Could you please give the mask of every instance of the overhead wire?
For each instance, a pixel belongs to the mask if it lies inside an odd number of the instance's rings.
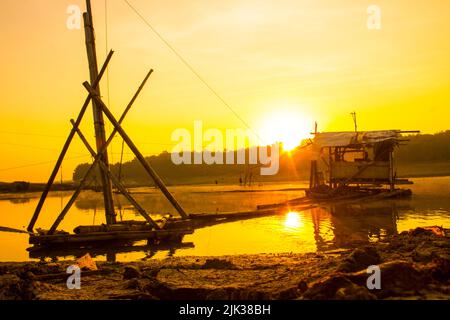
[[[128,0],[123,0],[134,13],[140,18],[159,39],[171,50],[173,54],[177,56],[180,61],[206,86],[214,96],[216,96],[221,103],[233,113],[236,118],[241,121],[241,122],[245,127],[253,132],[260,142],[264,143],[258,134],[234,109],[205,79],[195,69],[166,39],[161,35],[143,15],[140,11],[135,8]]]
[[[25,168],[38,166],[50,164],[54,163],[54,160],[50,161],[40,162],[28,164],[14,167],[4,168],[0,168],[0,172],[13,170]],[[66,160],[71,160],[89,157],[91,157],[87,155],[82,155],[84,156],[78,156],[74,157],[66,158]]]

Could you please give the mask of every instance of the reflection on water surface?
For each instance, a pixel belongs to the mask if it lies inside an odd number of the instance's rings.
[[[395,200],[317,208],[303,211],[287,210],[277,215],[232,222],[198,229],[191,235],[184,236],[183,244],[173,247],[152,247],[143,242],[138,242],[134,248],[122,248],[114,246],[98,248],[89,252],[99,260],[114,259],[125,261],[188,255],[220,255],[266,253],[325,251],[348,248],[375,241],[383,240],[387,236],[419,226],[434,225],[450,228],[450,177],[414,179],[416,184],[412,186],[414,194],[411,199]],[[252,210],[259,204],[269,204],[303,196],[303,191],[285,189],[306,187],[302,184],[276,184],[253,188],[253,192],[235,192],[238,186],[182,186],[169,188],[188,212],[219,212]],[[0,203],[0,226],[25,229],[37,203],[39,194],[4,196]],[[101,194],[85,191],[80,197],[61,225],[62,230],[72,231],[76,226],[104,223]],[[39,258],[38,252],[29,254],[25,249],[29,247],[27,235],[0,232],[0,261],[23,261]],[[148,212],[176,214],[158,190],[147,188],[134,189],[135,197]],[[48,228],[71,195],[70,192],[54,192],[48,199],[37,224],[38,227]],[[116,196],[117,211],[121,220],[142,219],[121,196]],[[69,257],[85,255],[85,250],[62,251],[52,253],[52,255]]]

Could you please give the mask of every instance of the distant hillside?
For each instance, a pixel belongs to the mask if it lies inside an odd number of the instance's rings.
[[[400,162],[407,163],[429,161],[450,161],[450,130],[434,134],[419,134],[406,137],[411,140],[405,145],[400,147],[396,152],[396,159]]]
[[[308,179],[310,160],[315,158],[316,154],[310,150],[298,148],[290,153],[281,154],[279,174],[272,176],[260,176],[260,165],[205,165],[176,165],[172,163],[170,153],[164,152],[156,156],[147,157],[147,160],[158,173],[161,178],[168,184],[226,183],[236,183],[240,181],[250,180],[254,183],[262,182],[304,179]],[[450,130],[435,134],[421,134],[408,136],[409,142],[397,149],[395,155],[398,165],[399,176],[421,176],[450,174]],[[122,176],[125,182],[130,185],[151,185],[152,183],[136,159],[122,164]],[[78,166],[73,175],[73,180],[78,183],[90,165],[86,163]],[[113,173],[117,175],[119,171],[119,164],[114,164],[111,168]],[[433,165],[424,165],[425,161],[438,163],[434,172]],[[89,178],[93,184],[99,180],[96,176]]]

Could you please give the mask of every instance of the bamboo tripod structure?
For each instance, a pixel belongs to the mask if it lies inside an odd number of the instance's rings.
[[[109,169],[109,163],[107,153],[107,148],[117,133],[121,136],[149,176],[180,215],[183,220],[189,217],[182,207],[169,191],[164,183],[139,150],[121,126],[121,124],[142,90],[153,71],[149,71],[119,119],[117,120],[100,97],[99,84],[109,64],[114,52],[110,51],[99,72],[98,70],[92,13],[90,0],[86,0],[87,12],[83,13],[87,54],[89,63],[90,81],[82,84],[87,89],[88,95],[83,104],[76,120],[71,120],[72,128],[55,165],[29,224],[27,230],[32,233],[35,225],[67,152],[75,135],[78,135],[94,159],[92,164],[84,175],[77,188],[48,231],[46,235],[54,235],[58,227],[87,183],[90,176],[97,167],[101,180],[104,201],[105,215],[107,225],[112,225],[116,223],[116,217],[112,192],[112,185],[114,185],[145,219],[148,224],[156,230],[162,229],[139,204],[126,189],[117,177],[113,175]],[[96,152],[88,142],[79,128],[81,122],[88,107],[92,101],[96,142]],[[103,115],[111,122],[114,128],[107,140],[106,136]]]

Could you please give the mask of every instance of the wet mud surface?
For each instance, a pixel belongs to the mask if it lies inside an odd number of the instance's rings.
[[[390,237],[385,241],[346,251],[324,253],[290,254],[268,254],[208,257],[173,257],[160,260],[120,263],[96,262],[98,270],[82,270],[81,275],[81,289],[68,290],[66,268],[75,262],[52,262],[0,263],[0,299],[28,299],[44,300],[75,299],[79,300],[106,299],[234,300],[275,299],[321,299],[450,299],[450,238],[447,231],[437,227],[429,228],[419,228]],[[367,279],[372,275],[366,272],[370,265],[377,265],[381,272],[381,289],[368,290]]]

